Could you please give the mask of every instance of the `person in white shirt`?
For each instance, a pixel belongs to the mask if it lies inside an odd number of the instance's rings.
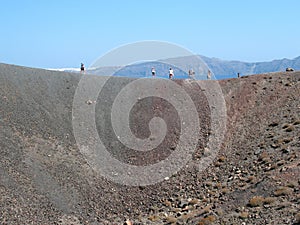
[[[156,74],[155,68],[153,67],[152,66],[151,73],[152,71],[152,76],[155,76]]]
[[[172,68],[170,68],[169,71],[169,79],[172,79],[174,75],[174,72]]]

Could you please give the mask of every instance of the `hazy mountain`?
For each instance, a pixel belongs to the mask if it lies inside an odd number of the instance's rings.
[[[231,61],[215,58],[211,58],[203,56],[199,56],[203,61],[199,60],[198,57],[192,56],[188,56],[186,57],[181,57],[150,62],[143,62],[138,64],[134,64],[123,67],[122,66],[108,67],[104,67],[88,70],[87,73],[99,75],[109,75],[133,77],[144,77],[151,76],[151,68],[155,67],[157,76],[168,78],[168,71],[171,66],[174,70],[175,78],[188,78],[188,70],[190,69],[194,70],[198,74],[207,74],[208,67],[217,79],[236,77],[238,72],[242,75],[258,74],[272,72],[285,71],[286,67],[291,67],[296,70],[300,70],[300,56],[293,59],[283,59],[266,62],[254,62],[252,63],[240,61]],[[203,76],[199,79],[206,79],[206,76]],[[78,69],[74,69],[73,72],[78,72]],[[204,66],[203,62],[208,66]],[[69,73],[70,69],[67,70]]]
[[[213,72],[217,78],[230,77],[236,77],[238,71],[241,75],[258,74],[271,72],[284,71],[287,67],[291,67],[296,70],[300,70],[300,56],[294,59],[287,59],[275,60],[268,62],[257,62],[251,63],[239,61],[227,61],[215,58],[210,58],[203,56],[200,57],[206,62],[208,66]]]

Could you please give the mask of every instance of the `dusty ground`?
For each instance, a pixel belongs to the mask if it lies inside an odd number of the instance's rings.
[[[0,63],[0,224],[122,224],[127,220],[135,224],[300,224],[300,72],[278,73],[265,74],[219,81],[227,104],[227,131],[222,147],[214,161],[205,171],[199,171],[194,165],[205,154],[209,154],[209,150],[205,150],[210,132],[210,111],[202,89],[194,82],[175,81],[189,93],[198,110],[200,122],[199,142],[192,161],[186,167],[166,181],[154,185],[137,187],[123,186],[110,181],[100,176],[90,166],[76,145],[72,128],[72,109],[73,97],[80,78],[78,74],[64,73],[19,67]],[[161,116],[167,123],[169,132],[164,142],[153,151],[143,154],[132,151],[119,143],[109,122],[110,107],[119,89],[132,80],[124,78],[114,78],[105,86],[106,92],[100,93],[96,107],[96,117],[97,127],[100,136],[111,150],[112,155],[122,161],[136,165],[151,164],[165,158],[173,151],[176,144],[180,124],[176,115],[176,110],[168,103],[159,99],[147,99],[137,104],[131,111],[132,129],[137,136],[146,137],[150,134],[147,128],[149,120],[154,116]]]

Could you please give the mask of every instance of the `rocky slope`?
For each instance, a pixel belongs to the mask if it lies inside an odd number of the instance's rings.
[[[219,82],[225,98],[227,110],[227,131],[221,148],[211,165],[203,171],[198,169],[197,162],[211,151],[207,147],[208,138],[211,133],[210,120],[210,110],[203,91],[195,81],[174,81],[188,92],[198,111],[200,123],[199,142],[190,162],[176,174],[162,182],[147,186],[127,186],[115,183],[101,176],[91,168],[76,144],[72,128],[72,110],[73,98],[81,77],[77,74],[40,70],[1,64],[0,69],[0,200],[0,224],[7,224],[243,224],[300,224],[300,218],[300,93],[300,72],[262,74],[234,79],[200,82]],[[169,124],[167,137],[157,149],[143,154],[131,151],[119,143],[110,124],[110,107],[119,90],[133,80],[125,78],[113,78],[107,83],[96,102],[84,102],[87,108],[96,103],[96,122],[99,135],[110,148],[113,156],[124,162],[139,165],[155,163],[171,154],[177,144],[179,124],[175,109],[167,102],[156,99],[141,101],[131,111],[132,128],[135,134],[145,138],[149,133],[147,127],[150,119],[154,116],[162,117]]]

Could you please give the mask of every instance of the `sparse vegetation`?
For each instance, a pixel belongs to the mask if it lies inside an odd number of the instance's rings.
[[[264,197],[263,203],[266,204],[270,204],[275,202],[276,200],[276,198],[274,197],[266,197],[265,199]]]
[[[226,188],[224,188],[220,191],[224,194],[226,194],[230,192],[230,189]]]
[[[259,161],[268,161],[269,160],[269,156],[268,152],[264,151],[259,155]]]
[[[287,187],[292,188],[294,188],[298,186],[299,185],[298,182],[294,181],[291,181],[287,183]]]
[[[177,222],[177,218],[176,218],[173,216],[168,216],[167,215],[166,220],[168,223],[175,224]]]
[[[160,217],[156,215],[150,215],[148,218],[150,221],[155,222],[161,219],[160,218]]]
[[[249,206],[253,207],[262,206],[264,202],[264,197],[260,196],[255,196],[251,198],[249,202]]]
[[[189,201],[189,204],[194,205],[199,203],[199,200],[197,199],[191,199],[193,200]]]
[[[206,217],[201,219],[198,224],[199,225],[208,225],[213,223],[214,221],[215,223],[216,217],[212,215],[210,215]]]
[[[277,189],[274,193],[275,196],[280,196],[287,195],[291,194],[293,190],[291,188],[287,187],[281,187]]]
[[[255,179],[255,176],[249,176],[247,180],[245,181],[250,182],[252,183]]]
[[[248,218],[249,214],[248,212],[242,212],[239,214],[239,218],[244,219]]]
[[[255,196],[251,198],[248,204],[249,206],[254,207],[270,204],[275,202],[276,200],[276,198],[274,197],[268,197],[264,198],[263,196]]]

